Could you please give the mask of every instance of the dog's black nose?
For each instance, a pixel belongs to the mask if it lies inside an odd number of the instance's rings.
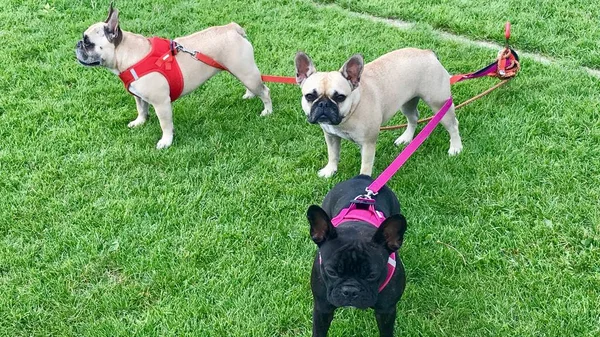
[[[350,286],[343,286],[341,290],[344,297],[351,299],[353,299],[357,297],[359,292],[358,288]]]
[[[77,48],[82,48],[82,46],[83,42],[81,40],[77,42]]]
[[[317,107],[323,108],[327,107],[327,102],[325,100],[321,100],[317,102]]]

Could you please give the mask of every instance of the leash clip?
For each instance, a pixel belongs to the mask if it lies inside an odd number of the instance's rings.
[[[371,191],[368,187],[365,190],[366,193],[364,195],[360,195],[356,198],[372,199],[370,200],[374,199],[372,197],[377,195],[379,193]]]
[[[195,52],[187,49],[180,44],[179,43],[175,43],[175,50],[178,52],[183,52],[193,56],[195,56]]]
[[[371,191],[368,187],[364,190],[366,191],[366,195],[364,195],[368,198],[371,198],[371,196],[375,196],[379,193],[377,192],[375,192]]]
[[[361,194],[357,196],[353,199],[351,203],[357,205],[374,205],[376,200],[372,197],[376,195],[379,194],[368,189],[368,186],[365,191],[366,192],[365,194]]]

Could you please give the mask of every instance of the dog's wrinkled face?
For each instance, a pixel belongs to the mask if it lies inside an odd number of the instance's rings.
[[[78,60],[81,64],[88,66],[96,66],[101,65],[110,68],[115,68],[115,50],[122,39],[122,32],[119,26],[118,17],[118,10],[112,8],[111,4],[108,17],[106,21],[93,24],[83,34],[82,38],[76,45],[75,53]]]
[[[379,287],[385,280],[387,273],[387,261],[390,254],[398,250],[402,244],[404,233],[406,229],[406,219],[401,215],[395,215],[386,219],[371,238],[357,238],[353,235],[343,235],[339,229],[334,228],[327,214],[318,206],[312,205],[307,212],[307,217],[311,226],[311,238],[319,246],[321,278],[325,284],[327,291],[327,300],[336,307],[350,306],[363,309],[373,307],[377,301],[379,292]]]
[[[358,87],[364,63],[362,56],[357,54],[351,57],[342,67],[340,71],[324,72],[317,72],[311,59],[304,53],[298,52],[295,59],[296,67],[296,81],[301,87],[303,95],[301,101],[302,107],[310,123],[314,124],[318,123],[334,125],[340,124],[349,113],[353,105],[357,103],[360,98],[360,94],[358,90],[354,90]]]
[[[337,307],[348,306],[364,309],[374,306],[377,300],[379,286],[385,278],[387,273],[387,257],[389,256],[383,247],[370,242],[350,242],[334,248],[330,242],[320,249],[321,259],[321,275],[326,285],[328,301]]]

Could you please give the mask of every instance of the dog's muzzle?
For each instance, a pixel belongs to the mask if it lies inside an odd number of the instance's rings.
[[[353,307],[361,309],[365,309],[374,305],[376,301],[376,297],[371,296],[359,286],[351,284],[341,285],[339,288],[333,290],[328,299],[333,305],[340,307]]]
[[[314,102],[311,108],[311,111],[308,117],[309,123],[314,124],[318,123],[336,125],[340,124],[342,119],[339,114],[339,110],[337,104],[325,97],[322,97]]]
[[[76,45],[75,53],[76,55],[77,60],[83,65],[88,66],[97,66],[101,64],[100,60],[90,60],[90,57],[86,50],[85,46],[82,40],[79,40]]]

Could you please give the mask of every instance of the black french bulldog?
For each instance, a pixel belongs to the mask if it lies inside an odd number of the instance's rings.
[[[360,175],[336,185],[326,196],[323,202],[323,208],[313,205],[308,208],[307,217],[310,224],[310,232],[312,239],[318,246],[318,252],[312,268],[311,285],[314,300],[313,319],[313,337],[326,337],[336,307],[350,306],[362,309],[374,308],[376,319],[381,337],[392,337],[396,315],[396,305],[405,290],[405,271],[397,251],[402,244],[407,225],[404,216],[400,214],[400,207],[398,199],[388,187],[384,186],[374,198],[375,209],[387,216],[379,228],[365,221],[350,221],[341,223],[337,228],[332,224],[331,217],[337,215],[343,209],[348,207],[357,196],[365,193],[365,189],[373,180],[370,176]],[[388,259],[393,252],[396,258],[396,267],[386,286],[379,292],[388,275]]]

